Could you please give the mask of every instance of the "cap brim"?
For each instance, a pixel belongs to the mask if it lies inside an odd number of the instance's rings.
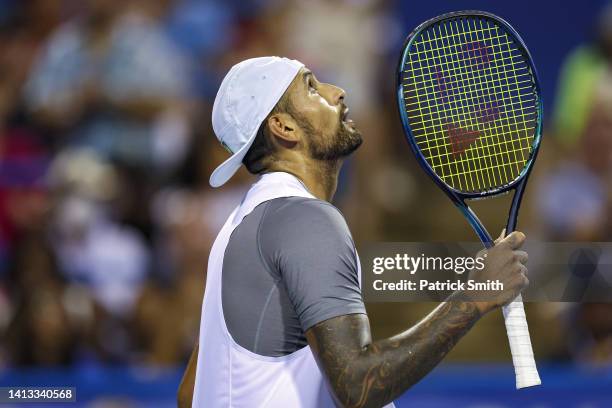
[[[226,183],[240,168],[243,160],[254,141],[256,137],[258,129],[251,136],[246,144],[214,170],[209,179],[209,183],[213,188],[219,187]]]

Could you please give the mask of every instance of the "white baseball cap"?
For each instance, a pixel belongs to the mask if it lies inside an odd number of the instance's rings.
[[[233,66],[222,81],[214,102],[212,113],[212,126],[217,138],[226,149],[233,155],[214,170],[209,180],[211,187],[219,187],[229,180],[240,167],[244,158],[252,144],[262,123],[280,99],[300,70],[305,65],[298,61],[274,56],[248,59]]]

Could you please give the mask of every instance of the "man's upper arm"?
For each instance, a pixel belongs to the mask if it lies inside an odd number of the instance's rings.
[[[284,205],[271,209],[271,213],[266,215],[264,224],[261,229],[262,253],[269,268],[278,271],[279,278],[285,288],[304,331],[321,322],[339,316],[351,314],[366,314],[360,291],[357,259],[353,242],[347,225],[339,211],[328,203],[319,200],[295,198]]]

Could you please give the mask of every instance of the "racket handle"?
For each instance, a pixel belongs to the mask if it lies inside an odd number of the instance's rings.
[[[503,307],[503,312],[516,378],[516,388],[519,389],[539,385],[541,384],[534,357],[525,313],[521,295],[519,295],[516,299],[509,304]]]

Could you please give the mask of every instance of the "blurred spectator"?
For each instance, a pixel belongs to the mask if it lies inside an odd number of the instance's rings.
[[[77,337],[63,303],[65,288],[64,282],[57,270],[57,264],[51,250],[40,233],[34,233],[21,240],[19,247],[14,250],[12,262],[12,292],[15,308],[12,322],[7,331],[6,340],[8,347],[8,355],[10,363],[20,365],[45,366],[72,363],[77,352],[76,345]]]
[[[552,239],[573,241],[578,240],[608,240],[612,234],[612,226],[607,220],[612,207],[612,185],[609,180],[612,173],[612,73],[612,2],[602,12],[597,23],[597,40],[595,44],[580,47],[569,56],[562,70],[554,119],[555,135],[565,148],[565,152],[558,151],[552,166],[542,177],[541,187],[537,194],[539,215],[548,234]]]
[[[106,196],[117,192],[116,180],[112,180],[112,168],[104,170],[104,164],[83,156],[65,154],[58,157],[58,166],[65,164],[68,168],[65,175],[56,175],[60,190],[64,184],[74,183],[56,205],[56,212],[53,230],[53,244],[58,256],[62,271],[70,280],[84,283],[90,286],[97,301],[110,313],[120,316],[128,315],[147,274],[149,258],[148,249],[139,233],[132,228],[117,224],[112,217],[112,209],[109,204],[113,203],[114,195]]]
[[[26,88],[26,95],[29,106],[42,122],[66,133],[68,143],[90,147],[105,157],[139,167],[163,168],[174,165],[185,153],[189,134],[181,103],[188,87],[185,62],[154,19],[130,1],[120,0],[88,0],[85,14],[62,25],[51,37],[33,70]]]
[[[574,146],[583,135],[587,127],[588,122],[599,104],[598,100],[610,100],[612,89],[612,4],[609,4],[602,12],[596,24],[596,43],[582,46],[572,52],[562,67],[554,113],[554,130],[562,142],[569,146]]]
[[[37,137],[26,128],[6,127],[0,138],[0,278],[6,270],[10,254],[21,238],[34,231],[40,232],[46,225],[45,218],[48,214],[49,206],[49,199],[47,190],[44,180],[50,158],[50,154]]]
[[[62,273],[70,282],[77,283],[88,290],[97,306],[97,316],[101,323],[101,330],[96,335],[96,341],[111,358],[127,359],[131,346],[126,326],[149,273],[150,261],[149,249],[139,231],[127,225],[122,225],[116,221],[114,210],[120,190],[116,172],[111,166],[97,158],[95,154],[85,151],[66,151],[57,157],[50,172],[50,178],[57,196],[53,224],[50,229],[53,245]],[[115,335],[108,336],[110,328]]]
[[[541,181],[542,188],[538,192],[538,210],[547,232],[547,236],[554,240],[584,240],[601,239],[605,234],[605,225],[601,222],[607,212],[607,195],[606,188],[601,179],[581,162],[563,162],[555,172],[548,175]]]

